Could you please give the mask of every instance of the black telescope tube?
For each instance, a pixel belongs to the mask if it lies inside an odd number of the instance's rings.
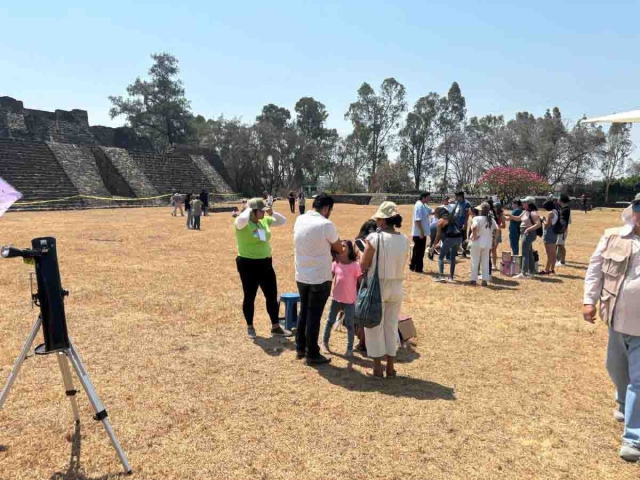
[[[45,343],[45,353],[69,348],[70,344],[67,329],[62,288],[57,257],[56,240],[52,236],[32,239],[32,247],[34,251],[41,251],[43,255],[35,257],[35,266],[38,289],[38,299],[40,304],[43,332]]]

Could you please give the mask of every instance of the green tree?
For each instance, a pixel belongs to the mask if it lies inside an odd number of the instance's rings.
[[[612,182],[618,177],[623,176],[625,169],[625,165],[634,148],[630,135],[631,131],[631,124],[625,123],[612,123],[606,136],[606,143],[601,153],[598,158],[597,165],[598,169],[603,176],[605,187],[605,204],[609,199],[609,192]]]
[[[372,192],[376,189],[375,180],[377,167],[382,158],[382,153],[391,143],[395,132],[399,127],[400,116],[408,109],[405,99],[406,92],[405,87],[393,78],[387,78],[382,83],[378,95],[368,83],[363,83],[358,90],[358,100],[351,104],[344,118],[350,120],[359,139],[367,139],[367,162],[371,179],[369,187]]]
[[[439,113],[437,123],[441,141],[439,149],[444,162],[443,190],[447,191],[449,187],[448,182],[449,165],[453,147],[452,138],[460,129],[466,117],[466,101],[457,82],[453,82],[446,97],[440,97]]]
[[[182,81],[177,76],[179,71],[177,58],[167,53],[151,54],[154,63],[148,72],[150,80],[143,80],[138,77],[135,82],[127,87],[128,99],[121,96],[109,96],[113,106],[110,110],[110,115],[112,119],[119,116],[125,116],[128,125],[134,129],[139,135],[149,137],[155,145],[160,146],[168,144],[184,143],[188,140],[191,117],[190,103],[186,98]]]
[[[437,129],[438,109],[440,105],[440,97],[433,92],[419,99],[414,106],[413,110],[408,113],[404,127],[399,131],[400,143],[400,158],[412,171],[415,189],[419,190],[425,178],[425,173],[430,173],[435,165],[435,150],[437,135]]]

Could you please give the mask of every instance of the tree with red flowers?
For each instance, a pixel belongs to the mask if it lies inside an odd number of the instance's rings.
[[[496,194],[502,197],[511,199],[527,195],[534,195],[538,193],[547,193],[550,188],[549,181],[535,173],[523,168],[501,167],[497,167],[487,171],[481,178],[477,184],[488,193]]]

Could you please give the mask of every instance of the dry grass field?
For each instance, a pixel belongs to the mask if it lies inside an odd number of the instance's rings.
[[[581,319],[582,281],[590,254],[605,227],[618,225],[620,212],[575,213],[569,245],[569,264],[555,277],[518,282],[502,278],[488,288],[433,283],[436,263],[428,262],[425,276],[408,273],[403,313],[413,316],[420,337],[415,349],[399,353],[399,379],[376,381],[364,375],[373,362],[359,357],[353,363],[334,355],[332,365],[313,369],[296,360],[292,341],[268,337],[269,325],[261,294],[258,299],[256,325],[259,337],[254,343],[247,338],[241,310],[241,287],[235,267],[235,245],[230,215],[222,212],[203,219],[201,232],[187,231],[181,218],[171,218],[169,209],[126,209],[114,210],[9,214],[0,219],[0,242],[27,247],[34,236],[57,236],[63,285],[72,292],[66,303],[69,328],[138,479],[297,479],[638,479],[640,467],[622,462],[617,456],[621,426],[612,419],[613,389],[604,367],[606,327],[586,325]],[[85,393],[79,394],[82,418],[79,458],[71,459],[73,424],[55,358],[48,356],[28,359],[0,417],[0,479],[103,480],[118,477],[122,469],[101,425],[91,420],[92,412]],[[0,260],[0,383],[4,383],[37,314],[29,305],[29,267],[17,259]],[[281,292],[295,291],[292,243],[293,214],[286,226],[274,231],[274,261]],[[352,238],[375,208],[337,204],[333,217],[343,238]],[[331,339],[336,351],[344,351],[345,335],[337,332]],[[457,278],[468,280],[470,261],[462,260]],[[406,216],[405,232],[409,231],[411,206],[400,208]]]

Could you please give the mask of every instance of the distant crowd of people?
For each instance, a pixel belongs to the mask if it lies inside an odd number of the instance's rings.
[[[186,224],[186,229],[201,230],[201,216],[208,216],[209,206],[209,195],[208,190],[203,189],[199,195],[193,193],[183,194],[176,192],[171,196],[170,205],[173,207],[172,216],[176,217],[179,210],[180,216],[184,217],[186,212],[187,219]]]
[[[455,193],[455,201],[445,198],[443,204],[433,210],[428,205],[431,199],[430,192],[423,192],[413,208],[412,240],[414,245],[410,263],[410,270],[417,273],[423,273],[425,252],[431,261],[438,255],[438,273],[435,282],[455,283],[455,272],[458,254],[465,258],[471,256],[472,265],[470,283],[476,285],[481,271],[483,285],[487,285],[492,271],[498,267],[498,249],[503,241],[503,232],[509,220],[509,243],[511,254],[517,257],[522,252],[521,272],[514,278],[527,279],[537,274],[554,275],[556,267],[564,264],[566,260],[566,245],[571,217],[570,201],[567,195],[549,199],[542,206],[549,214],[545,217],[540,216],[534,197],[514,200],[511,205],[511,213],[506,213],[499,199],[487,198],[478,207],[473,207],[465,197],[465,191]],[[536,258],[534,250],[534,243],[538,237],[542,237],[547,257],[545,268],[538,273],[535,268]],[[445,263],[449,263],[449,273],[445,276]]]

